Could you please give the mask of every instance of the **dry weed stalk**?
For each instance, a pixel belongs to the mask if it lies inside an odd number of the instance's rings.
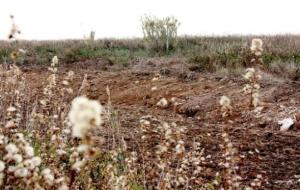
[[[259,106],[260,101],[259,100],[259,92],[260,86],[258,82],[261,78],[261,77],[254,68],[247,68],[246,71],[246,75],[245,73],[244,77],[248,82],[243,89],[243,92],[250,95],[250,108],[251,106],[255,107]]]
[[[257,107],[259,104],[260,103],[259,98],[259,92],[260,86],[258,82],[262,77],[258,73],[258,67],[263,65],[263,61],[261,57],[263,52],[263,47],[262,49],[263,43],[261,39],[253,39],[252,42],[250,49],[253,54],[253,59],[252,57],[251,63],[257,68],[247,68],[244,77],[247,81],[248,82],[243,89],[244,93],[250,95],[250,106]]]
[[[250,49],[253,54],[253,58],[251,60],[252,65],[259,66],[257,65],[261,65],[263,64],[263,60],[261,56],[262,56],[263,50],[263,41],[260,39],[253,39],[251,45]]]
[[[199,180],[202,170],[201,163],[205,161],[204,150],[198,142],[194,141],[192,145],[188,145],[186,142],[186,132],[187,128],[181,126],[177,126],[174,122],[170,125],[166,123],[147,116],[140,119],[142,134],[143,132],[142,139],[143,143],[151,142],[152,138],[160,139],[154,151],[146,147],[142,149],[146,152],[142,152],[145,168],[147,184],[156,189],[193,189],[194,186],[204,186],[204,184],[199,184]]]
[[[242,178],[237,174],[238,169],[237,163],[239,159],[237,155],[237,150],[234,148],[232,143],[229,137],[228,133],[224,132],[222,135],[224,143],[222,146],[223,150],[224,148],[224,152],[223,156],[225,160],[224,163],[220,163],[224,168],[224,174],[222,175],[225,181],[224,182],[225,189],[232,190],[240,189],[241,188],[240,184],[241,186],[240,182]]]
[[[233,107],[231,105],[231,100],[226,96],[222,96],[219,102],[221,107],[222,117],[226,117],[232,115],[233,109]]]

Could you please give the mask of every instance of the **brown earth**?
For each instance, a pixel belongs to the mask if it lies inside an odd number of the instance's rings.
[[[245,82],[242,77],[231,77],[224,75],[190,72],[182,59],[154,59],[150,60],[136,60],[127,70],[107,65],[99,60],[97,65],[93,60],[59,67],[61,76],[69,70],[74,70],[76,74],[73,89],[79,89],[84,74],[88,74],[89,87],[86,91],[88,97],[99,100],[103,105],[107,103],[106,85],[110,88],[112,105],[118,112],[121,119],[122,131],[127,140],[133,144],[128,146],[134,147],[135,140],[139,138],[137,131],[140,118],[148,115],[169,123],[174,122],[178,125],[188,127],[188,139],[194,139],[200,142],[205,149],[205,154],[210,155],[213,162],[202,162],[204,170],[202,181],[206,182],[212,179],[215,173],[223,170],[217,163],[222,161],[222,152],[219,145],[224,142],[221,136],[224,131],[229,133],[234,146],[238,149],[239,161],[239,172],[245,184],[249,184],[260,173],[263,177],[263,189],[300,189],[300,114],[299,110],[300,104],[300,84],[296,81],[277,78],[269,74],[262,72],[263,78],[260,82],[261,86],[261,110],[249,108],[249,97],[244,95],[241,91]],[[47,68],[41,67],[37,68],[23,68],[28,83],[31,87],[33,93],[39,94],[47,75]],[[234,109],[233,115],[228,118],[222,118],[218,101],[223,94],[231,98]],[[288,117],[294,118],[296,123],[291,130],[284,132],[280,131],[277,122]],[[169,101],[173,98],[178,105],[171,104],[166,108],[160,108],[155,105],[163,97]],[[150,91],[153,86],[157,87],[157,91]],[[158,80],[152,80],[159,75]]]

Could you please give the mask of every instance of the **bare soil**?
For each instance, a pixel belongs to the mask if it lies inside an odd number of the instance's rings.
[[[239,172],[245,184],[249,184],[260,173],[263,177],[263,189],[300,189],[300,82],[277,78],[267,73],[262,73],[263,78],[260,82],[261,86],[261,104],[259,110],[249,107],[250,98],[242,93],[242,88],[246,83],[242,76],[236,77],[207,73],[199,73],[190,71],[182,59],[150,59],[146,60],[137,60],[126,69],[108,65],[100,60],[96,61],[88,61],[61,66],[59,70],[61,76],[71,69],[77,74],[73,87],[75,91],[80,87],[84,74],[88,74],[89,87],[86,92],[88,97],[99,100],[103,104],[107,103],[106,87],[109,87],[111,94],[111,100],[114,107],[118,112],[121,119],[122,130],[128,142],[132,142],[131,146],[133,149],[140,136],[136,131],[139,125],[139,121],[142,116],[150,115],[160,120],[168,122],[174,122],[178,125],[187,127],[190,141],[195,140],[199,141],[205,149],[205,154],[210,155],[213,162],[203,162],[204,174],[200,181],[207,182],[214,178],[215,173],[222,170],[217,163],[222,161],[222,152],[219,145],[223,143],[222,134],[225,131],[229,133],[234,146],[238,149],[238,154],[240,158],[238,162]],[[33,94],[39,95],[48,72],[46,67],[23,68],[28,83],[31,87]],[[233,115],[228,118],[222,118],[218,101],[223,94],[231,98],[234,109]],[[296,122],[291,130],[283,132],[279,130],[278,121],[290,117]],[[160,108],[155,104],[162,98],[166,98],[171,104],[165,108]],[[156,91],[151,90],[154,86],[158,87]],[[175,99],[177,106],[170,101]],[[153,81],[155,77],[159,79]]]

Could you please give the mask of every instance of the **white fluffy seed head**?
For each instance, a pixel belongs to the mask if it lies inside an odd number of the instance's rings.
[[[25,135],[21,133],[17,133],[15,136],[15,139],[19,142],[25,142],[24,136]]]
[[[57,154],[61,156],[62,155],[64,155],[68,153],[62,149],[58,149],[56,152]]]
[[[25,146],[24,148],[25,154],[27,157],[33,157],[34,155],[34,151],[33,147],[29,146]]]
[[[219,102],[221,106],[225,106],[226,107],[230,106],[231,102],[231,100],[226,96],[222,96]]]
[[[41,173],[43,177],[46,181],[48,184],[52,184],[55,179],[50,169],[49,168],[45,168],[42,172],[43,173]]]
[[[75,71],[69,71],[67,74],[68,79],[73,79],[75,73],[73,72]]]
[[[164,108],[168,106],[168,101],[165,99],[167,98],[164,98],[160,99],[160,100],[157,104],[157,106]]]
[[[44,176],[45,175],[49,175],[51,172],[52,171],[48,168],[46,168],[42,170],[41,174]]]
[[[23,161],[23,158],[21,154],[14,154],[12,157],[13,160],[17,163],[19,163]]]
[[[56,75],[54,74],[52,74],[48,77],[47,81],[48,80],[50,86],[55,86],[56,84]]]
[[[87,145],[86,145],[82,144],[84,145],[80,145],[77,147],[77,151],[80,153],[86,152],[88,150],[89,146]]]
[[[258,90],[259,88],[260,90],[260,85],[259,84],[255,84],[253,87]]]
[[[83,161],[79,160],[81,161],[77,161],[72,165],[72,169],[78,172],[80,171],[84,164],[85,163],[83,159]]]
[[[4,145],[5,144],[7,140],[5,136],[4,135],[0,135],[0,145]]]
[[[246,71],[246,75],[245,73],[244,77],[246,80],[250,80],[252,77],[253,79],[253,77],[255,73],[256,72],[254,68],[247,68]]]
[[[69,82],[65,80],[61,82],[63,83],[62,84],[67,86],[68,84],[69,86]]]
[[[89,100],[88,98],[82,96],[74,99],[72,103],[70,112],[69,113],[69,119],[73,126],[72,134],[74,138],[75,137],[81,138],[84,137],[87,132],[91,127],[95,127],[99,126],[102,122],[101,114],[103,110],[102,106],[100,105],[98,101],[93,100]]]
[[[17,109],[15,107],[11,106],[7,108],[7,112],[15,112]]]
[[[32,160],[30,159],[28,159],[23,162],[23,163],[25,167],[31,170],[32,170],[36,167],[32,164]]]
[[[256,39],[258,38],[254,39],[253,38],[251,45],[250,50],[251,48],[251,51],[255,52],[259,52],[263,51],[262,45],[263,47],[263,41],[260,39]]]
[[[33,158],[25,160],[24,162],[24,166],[29,169],[32,170],[33,170],[37,167],[40,166],[42,161],[40,157],[33,157]]]
[[[52,184],[55,178],[54,178],[53,174],[48,174],[50,175],[46,175],[43,177],[47,180],[46,181],[48,184]]]
[[[69,190],[68,186],[66,184],[62,184],[59,188],[58,186],[58,190]]]
[[[55,55],[52,59],[52,61],[51,66],[54,67],[58,65],[58,57],[56,56]]]
[[[8,173],[12,173],[16,171],[17,167],[15,166],[8,166],[7,171]]]
[[[175,148],[175,150],[177,154],[182,154],[185,150],[184,143],[185,142],[181,140],[179,141],[178,142],[178,143]]]
[[[243,89],[243,91],[246,95],[247,94],[251,93],[252,87],[248,84],[246,84]]]
[[[18,153],[19,150],[15,144],[12,143],[8,143],[10,144],[6,145],[5,150],[6,150],[8,154],[14,154]]]
[[[5,167],[5,162],[4,162],[0,160],[0,173],[4,171]]]
[[[5,128],[11,128],[15,127],[15,122],[13,120],[9,120],[9,122],[8,120],[5,126]]]
[[[158,87],[157,89],[157,86],[153,86],[151,89],[151,91],[157,91]]]
[[[255,108],[256,107],[258,106],[260,102],[259,99],[259,94],[260,93],[256,92],[252,94],[252,104]]]
[[[28,176],[29,172],[27,168],[19,168],[15,170],[14,175],[17,177],[23,178]]]
[[[33,165],[37,167],[40,166],[40,165],[42,161],[40,157],[36,156],[37,157],[33,157],[32,160]]]

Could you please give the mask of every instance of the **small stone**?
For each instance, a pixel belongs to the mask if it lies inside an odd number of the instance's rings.
[[[168,105],[168,101],[164,98],[160,99],[160,100],[157,104],[158,107],[166,108]]]
[[[157,86],[153,86],[151,89],[152,93],[153,91],[157,91],[158,87],[157,89]]]

